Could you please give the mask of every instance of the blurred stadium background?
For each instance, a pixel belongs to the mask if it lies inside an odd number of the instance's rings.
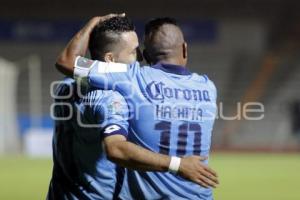
[[[221,184],[214,194],[217,200],[263,199],[294,200],[300,199],[299,185],[300,177],[300,14],[300,2],[295,0],[246,0],[242,1],[232,0],[190,0],[184,1],[170,0],[160,1],[156,0],[148,1],[95,0],[77,1],[66,0],[62,1],[56,0],[49,1],[27,0],[16,1],[2,0],[0,10],[0,150],[0,199],[44,199],[46,194],[51,172],[51,142],[53,123],[50,116],[51,103],[50,86],[53,81],[59,80],[63,77],[53,68],[56,57],[70,38],[90,17],[115,12],[126,12],[134,21],[141,39],[144,23],[152,17],[169,16],[177,18],[183,27],[189,47],[189,67],[194,71],[207,74],[216,84],[218,91],[218,100],[221,106],[220,115],[235,118],[234,120],[226,120],[219,118],[216,122],[213,135],[213,143],[212,166],[219,172]],[[264,118],[260,120],[251,120],[239,119],[235,117],[239,112],[239,105],[244,105],[249,102],[261,102],[264,106]]]

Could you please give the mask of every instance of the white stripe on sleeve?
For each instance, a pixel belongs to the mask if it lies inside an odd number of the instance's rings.
[[[110,62],[109,63],[103,62],[98,62],[98,73],[112,73],[123,72],[127,72],[128,68],[127,70],[127,66],[126,64]]]

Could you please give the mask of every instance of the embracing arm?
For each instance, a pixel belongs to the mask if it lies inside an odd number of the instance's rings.
[[[120,165],[132,169],[140,170],[145,171],[168,171],[170,162],[170,157],[162,154],[157,154],[136,145],[130,142],[126,141],[125,137],[121,135],[114,135],[109,137],[106,137],[104,141],[108,159],[119,164]]]
[[[181,158],[181,161],[179,162],[178,171],[173,168],[176,168],[176,162],[171,164],[171,160],[175,159],[166,155],[155,153],[132,143],[127,141],[125,137],[121,135],[112,135],[104,139],[104,142],[107,154],[109,160],[116,163],[121,166],[135,170],[148,171],[153,171],[168,172],[172,167],[174,172],[183,177],[200,185],[204,187],[215,187],[218,183],[217,175],[214,171],[200,161],[206,160],[205,158],[198,156],[190,156]]]

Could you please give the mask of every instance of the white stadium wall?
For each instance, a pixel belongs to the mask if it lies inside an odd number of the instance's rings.
[[[20,139],[18,131],[17,110],[17,89],[18,73],[18,69],[16,65],[0,57],[0,89],[1,93],[0,100],[0,154],[9,153],[16,153],[20,148],[19,143],[20,145]]]

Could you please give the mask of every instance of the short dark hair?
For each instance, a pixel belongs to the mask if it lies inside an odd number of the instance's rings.
[[[169,17],[158,17],[160,18],[155,18],[150,20],[145,26],[145,36],[156,31],[163,25],[167,24],[171,24],[177,26],[178,26],[178,23],[176,19]]]
[[[101,60],[102,56],[107,52],[113,50],[114,45],[118,43],[120,38],[120,34],[126,32],[134,31],[136,29],[135,28],[131,20],[127,17],[114,17],[112,18],[107,20],[102,23],[99,23],[93,30],[90,36],[89,45],[89,49],[92,59],[96,59]]]

